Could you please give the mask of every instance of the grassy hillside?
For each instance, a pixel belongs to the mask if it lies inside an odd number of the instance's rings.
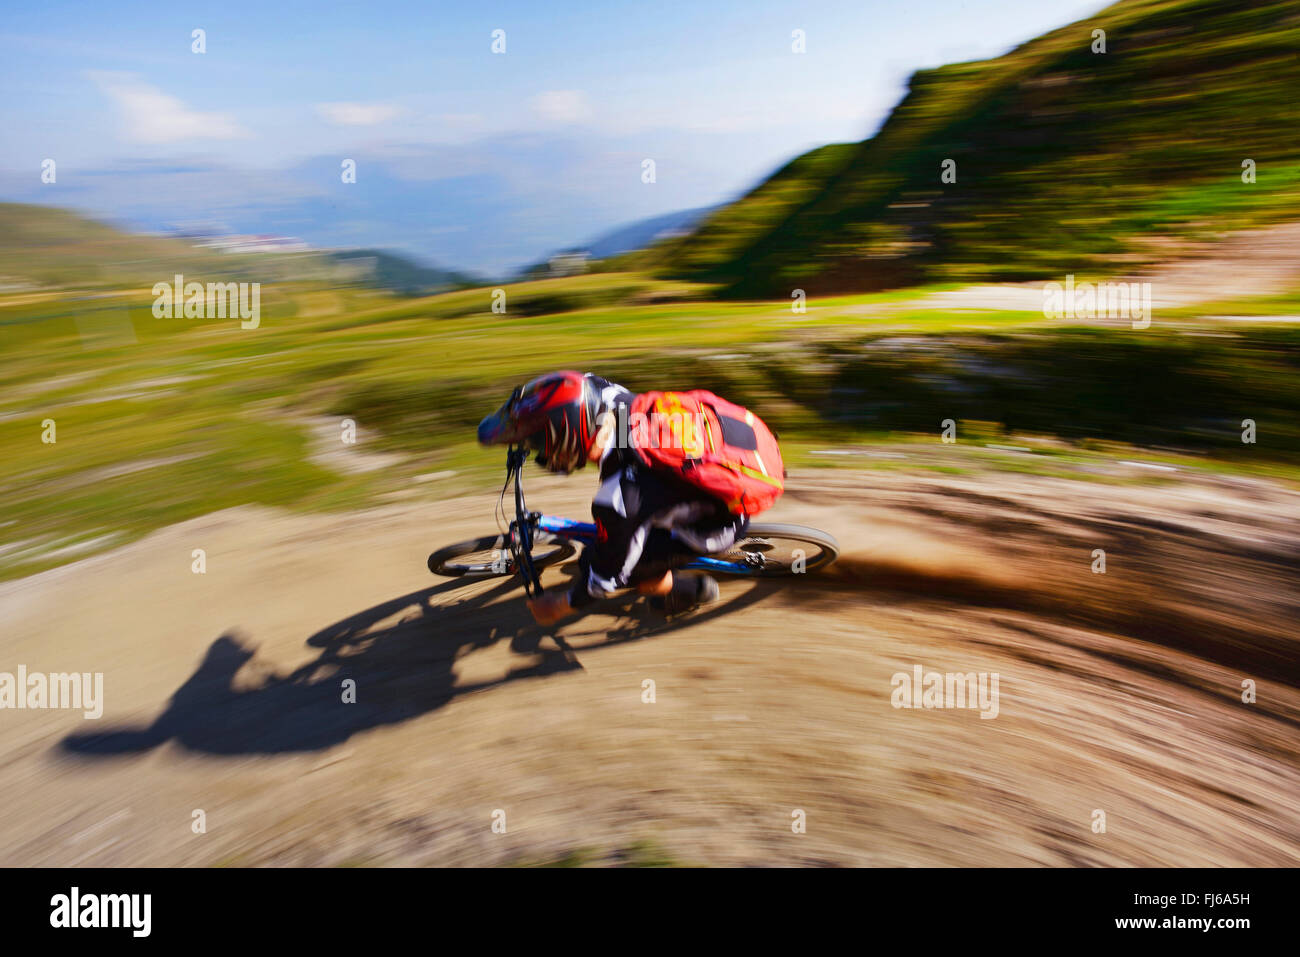
[[[1049,33],[997,59],[919,72],[878,135],[858,145],[825,147],[798,158],[745,197],[707,219],[691,236],[661,245],[637,262],[667,276],[720,283],[733,295],[787,297],[796,286],[812,295],[904,285],[910,282],[1038,278],[1099,267],[1120,254],[1137,261],[1154,254],[1161,234],[1182,236],[1300,217],[1300,10],[1292,0],[1123,0],[1093,17]],[[956,183],[941,183],[941,163],[956,161]],[[1241,180],[1243,159],[1257,162],[1257,182]],[[1092,52],[1094,29],[1106,31],[1106,53]]]
[[[235,259],[212,251],[199,249],[179,240],[129,234],[66,210],[42,206],[0,203],[0,280],[7,288],[34,287],[73,287],[80,288],[119,287],[128,283],[148,283],[166,278],[163,273],[174,264],[177,270],[228,269]]]
[[[813,300],[806,314],[794,314],[787,303],[725,303],[701,298],[709,290],[630,274],[601,274],[507,285],[505,314],[492,312],[493,289],[466,290],[420,299],[400,299],[365,288],[299,280],[264,287],[260,327],[248,331],[231,319],[154,318],[146,286],[92,296],[0,292],[0,579],[26,574],[120,544],[174,522],[248,502],[298,509],[345,509],[420,495],[430,501],[499,482],[500,452],[476,448],[473,426],[517,384],[549,368],[585,368],[611,376],[634,388],[706,386],[754,407],[780,431],[789,463],[872,460],[814,457],[814,452],[893,438],[933,451],[942,419],[959,421],[963,443],[1013,433],[1045,437],[1041,453],[1009,467],[1051,470],[1052,462],[1107,455],[1090,442],[1157,444],[1196,455],[1179,467],[1227,467],[1293,475],[1300,461],[1300,338],[1292,324],[1207,321],[1190,308],[1147,331],[1066,328],[1035,311],[951,310],[922,305],[928,289]],[[1214,309],[1272,318],[1300,314],[1300,292]],[[1242,445],[1239,422],[1248,416],[1259,422],[1259,444]],[[359,429],[355,445],[340,437],[345,419]],[[57,442],[44,442],[49,419],[57,426]]]
[[[653,265],[667,272],[708,275],[721,265],[734,259],[768,232],[778,228],[791,211],[815,197],[820,184],[844,168],[854,155],[855,148],[851,143],[822,147],[796,158],[739,201],[722,207],[704,219],[699,227],[691,233],[689,241],[670,241],[651,251],[633,253],[613,263],[614,267],[634,268],[640,265]]]
[[[176,272],[204,281],[273,282],[291,280],[351,281],[405,295],[425,294],[473,285],[474,277],[426,266],[382,250],[233,253],[198,247],[188,240],[131,233],[60,208],[23,204],[0,203],[0,291],[31,291],[63,289],[90,291],[119,291],[130,288],[150,289],[156,281],[171,281]]]
[[[148,290],[157,281],[170,281],[177,272],[207,281],[235,280],[269,282],[291,276],[299,279],[317,272],[323,277],[332,267],[315,253],[278,253],[230,254],[198,247],[183,239],[133,234],[63,209],[36,205],[0,203],[0,288],[7,291],[69,289],[107,291],[137,288]]]
[[[356,267],[358,277],[368,285],[389,290],[400,295],[416,296],[482,285],[482,281],[468,274],[422,265],[403,255],[376,249],[350,249],[325,254],[330,261]]]

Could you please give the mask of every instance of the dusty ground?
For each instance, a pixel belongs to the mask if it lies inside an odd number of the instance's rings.
[[[998,473],[956,476],[843,470],[805,473],[769,518],[823,526],[837,534],[846,554],[833,573],[774,587],[729,580],[715,610],[667,624],[630,600],[566,624],[555,638],[530,624],[515,587],[431,579],[423,564],[431,548],[492,530],[493,496],[404,504],[365,514],[302,517],[242,508],[173,527],[115,552],[0,588],[0,671],[104,671],[106,713],[96,722],[66,711],[0,710],[0,865],[473,864],[655,856],[701,864],[987,865],[1293,865],[1300,863],[1300,665],[1295,644],[1300,611],[1300,494],[1254,480],[1174,477],[1159,485],[1120,485]],[[999,714],[984,721],[977,711],[891,708],[892,675],[924,670],[997,673]],[[581,518],[588,483],[533,480],[532,505]],[[191,573],[193,549],[206,549],[207,574]],[[341,683],[356,680],[357,703],[341,703]],[[1093,574],[1094,548],[1106,550],[1106,574]],[[1256,682],[1258,701],[1242,703],[1245,679]],[[505,811],[506,834],[492,832],[494,810]],[[806,834],[791,831],[794,811],[806,813]],[[206,813],[206,833],[192,832],[194,810]],[[655,703],[642,702],[644,680],[655,681]]]
[[[1132,274],[1116,273],[1111,282],[1150,282],[1152,319],[1159,323],[1161,310],[1244,297],[1283,294],[1295,289],[1300,277],[1300,223],[1285,223],[1263,228],[1233,232],[1212,243],[1180,244],[1178,248],[1165,250],[1167,254],[1177,253],[1177,257],[1143,272]],[[1028,283],[985,284],[938,292],[906,304],[912,308],[1040,311],[1044,306],[1044,281]],[[1114,320],[1098,319],[1100,324],[1112,324]],[[1064,274],[1056,281],[1065,283]]]

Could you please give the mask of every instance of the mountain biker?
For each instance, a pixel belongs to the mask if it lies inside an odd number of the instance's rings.
[[[721,498],[710,494],[668,469],[649,466],[632,446],[627,433],[628,411],[638,397],[625,388],[593,374],[565,371],[546,374],[517,390],[497,412],[485,418],[478,427],[478,441],[484,445],[521,444],[537,452],[536,461],[551,471],[565,474],[598,462],[601,482],[591,505],[598,539],[582,551],[578,581],[568,592],[548,591],[527,603],[537,622],[547,626],[599,599],[631,586],[649,598],[653,607],[672,615],[718,599],[718,584],[710,575],[673,572],[697,556],[728,549],[748,526],[749,514],[735,514]]]

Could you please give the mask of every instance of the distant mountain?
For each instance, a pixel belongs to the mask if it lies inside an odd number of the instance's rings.
[[[482,285],[482,280],[469,274],[422,265],[410,258],[387,251],[372,249],[333,251],[326,254],[333,262],[353,266],[359,279],[371,285],[409,296],[430,295],[439,292]]]
[[[714,207],[701,207],[693,209],[678,211],[638,221],[607,232],[586,244],[575,248],[589,254],[592,258],[601,259],[645,248],[657,241],[688,232],[705,216],[713,211]]]
[[[225,280],[269,281],[275,279],[314,279],[354,282],[407,295],[423,295],[480,284],[476,277],[419,263],[413,259],[384,250],[372,249],[284,251],[225,251],[195,244],[201,239],[211,241],[212,235],[143,235],[97,221],[68,210],[36,205],[0,203],[0,288],[18,289],[56,286],[86,288],[150,287],[158,281],[170,281],[177,271],[206,281]]]
[[[858,144],[823,147],[797,158],[743,197],[706,217],[689,236],[657,246],[637,260],[665,276],[721,283],[733,296],[787,296],[797,287],[811,295],[902,285],[918,281],[1025,280],[1103,267],[1121,253],[1133,261],[1161,251],[1145,241],[1155,233],[1187,235],[1300,217],[1300,20],[1295,0],[1123,0],[1084,20],[1053,31],[997,58],[914,73],[909,91],[874,137]],[[1258,181],[1242,181],[1247,160],[1258,164]]]
[[[547,272],[553,260],[571,261],[576,257],[584,257],[595,260],[605,259],[645,249],[656,242],[688,234],[694,226],[718,207],[699,207],[660,215],[626,224],[602,234],[588,242],[553,253],[545,260],[520,270],[522,275],[538,275]]]
[[[387,144],[373,152],[309,158],[287,169],[239,169],[199,159],[182,164],[163,161],[117,162],[99,169],[60,170],[57,183],[45,184],[24,172],[0,172],[0,200],[74,208],[93,216],[154,232],[182,225],[240,234],[299,237],[315,248],[381,248],[447,267],[503,277],[552,250],[655,210],[680,184],[651,191],[623,188],[627,178],[636,183],[640,166],[575,136],[522,133],[491,137],[468,144]],[[355,162],[355,181],[344,181],[347,161]]]

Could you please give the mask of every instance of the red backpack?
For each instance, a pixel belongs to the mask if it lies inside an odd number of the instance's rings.
[[[688,483],[723,501],[732,513],[754,515],[772,506],[784,490],[785,471],[776,437],[761,419],[745,408],[725,400],[704,389],[685,392],[650,392],[637,395],[631,404],[627,436],[632,449],[647,466],[675,474]]]

